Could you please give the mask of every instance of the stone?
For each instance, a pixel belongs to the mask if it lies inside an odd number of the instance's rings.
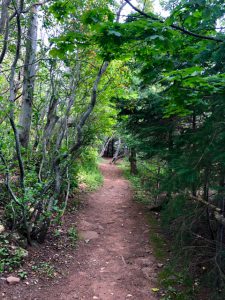
[[[0,280],[5,281],[6,281],[6,278],[5,277],[1,277]]]
[[[20,282],[20,278],[12,276],[10,276],[6,278],[7,283],[10,285],[14,285],[19,283]]]
[[[0,225],[0,233],[3,233],[5,231],[5,227],[1,224]]]
[[[158,263],[157,266],[158,268],[162,268],[164,265],[162,263]]]
[[[80,231],[80,236],[85,240],[90,240],[97,239],[99,235],[98,234],[97,232],[93,231],[82,231],[81,233]]]

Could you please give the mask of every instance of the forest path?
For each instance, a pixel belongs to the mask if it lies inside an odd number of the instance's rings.
[[[43,286],[40,291],[31,292],[32,296],[25,299],[58,300],[86,299],[113,300],[124,300],[128,299],[143,300],[153,300],[158,298],[150,289],[157,286],[156,279],[156,273],[157,265],[150,248],[149,241],[149,229],[143,216],[140,206],[132,200],[132,191],[128,181],[123,178],[122,173],[117,166],[109,164],[109,161],[104,161],[100,166],[102,172],[104,177],[104,184],[98,191],[87,194],[87,205],[78,214],[77,226],[79,233],[84,238],[80,242],[77,250],[74,255],[74,263],[71,264],[69,274],[66,278],[61,279],[57,285]]]
[[[49,299],[94,299],[109,300],[138,299],[143,300],[148,299],[155,299],[151,291],[151,287],[155,285],[151,280],[155,275],[154,267],[155,262],[148,244],[148,230],[147,226],[144,222],[142,212],[132,200],[132,193],[128,181],[123,178],[120,170],[115,166],[105,162],[100,165],[104,178],[104,183],[101,189],[96,192],[89,194],[88,204],[87,208],[80,213],[78,227],[81,234],[87,239],[85,248],[82,249],[82,253],[77,253],[76,258],[80,263],[80,268],[70,276],[67,286],[63,286],[56,291]]]

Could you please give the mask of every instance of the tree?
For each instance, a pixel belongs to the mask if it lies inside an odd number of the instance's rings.
[[[32,111],[34,88],[35,78],[37,66],[36,65],[37,40],[38,22],[38,13],[37,6],[33,6],[29,17],[29,21],[27,34],[26,47],[26,52],[24,64],[23,77],[23,84],[22,105],[19,118],[19,136],[20,142],[22,146],[27,148],[29,141],[30,131],[32,116]]]

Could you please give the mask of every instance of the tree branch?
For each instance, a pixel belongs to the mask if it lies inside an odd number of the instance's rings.
[[[211,36],[207,36],[195,33],[177,25],[173,24],[172,25],[168,25],[172,28],[181,32],[182,32],[187,35],[195,37],[201,39],[207,40],[211,40],[217,42],[225,42],[223,41],[225,40],[221,39]],[[150,15],[144,12],[133,5],[130,1],[131,0],[125,0],[134,10],[143,16],[154,21],[157,21],[163,24],[165,24],[165,21],[161,20],[158,18]]]

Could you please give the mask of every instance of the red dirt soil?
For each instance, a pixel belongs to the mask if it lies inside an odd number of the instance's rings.
[[[157,296],[151,289],[157,286],[156,274],[157,264],[153,256],[149,243],[149,229],[142,210],[139,205],[132,200],[132,191],[128,181],[123,178],[122,173],[115,165],[110,165],[108,161],[101,164],[100,167],[104,177],[104,185],[96,192],[88,193],[86,196],[87,205],[77,214],[77,226],[80,234],[83,238],[79,243],[78,249],[74,253],[73,261],[69,267],[69,271],[66,277],[49,281],[43,281],[41,285],[32,286],[28,286],[22,283],[17,286],[7,287],[11,292],[5,294],[4,299],[55,300],[90,299],[109,300],[123,300],[127,299],[144,300],[153,300],[158,299]]]

